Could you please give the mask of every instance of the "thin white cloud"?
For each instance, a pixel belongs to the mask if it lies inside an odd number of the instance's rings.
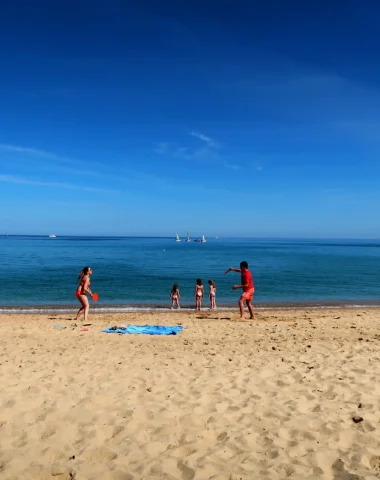
[[[187,160],[192,158],[194,156],[188,152],[188,148],[186,147],[180,147],[173,153],[173,157]]]
[[[67,165],[79,167],[76,171],[71,169],[70,173],[80,173],[83,171],[85,175],[92,174],[96,175],[96,171],[94,174],[90,171],[84,171],[82,166],[87,164],[85,162],[75,159],[68,157],[63,156],[50,152],[44,150],[26,147],[17,146],[8,144],[0,144],[0,150],[17,153],[23,155],[37,159],[46,160],[50,160],[54,161],[54,165],[65,164],[65,170]],[[107,167],[107,164],[103,164],[98,162],[90,162],[93,169],[96,167]],[[53,163],[49,162],[49,165],[53,165]]]
[[[225,168],[235,170],[239,170],[240,168],[241,167],[235,164],[231,164],[225,161],[223,165],[224,165]]]
[[[213,140],[205,135],[199,132],[193,131],[189,134],[196,137],[199,139],[204,141],[208,143],[213,143]]]
[[[120,166],[118,169],[118,175],[109,174],[109,162],[86,162],[58,155],[53,153],[38,149],[18,146],[7,144],[0,144],[0,150],[12,152],[32,158],[36,160],[44,161],[44,170],[59,171],[76,175],[85,176],[90,176],[112,180],[129,182],[148,182],[159,185],[165,183],[164,179],[139,171],[126,169]],[[168,148],[168,143],[162,143],[157,146],[163,151]],[[104,190],[96,189],[96,191],[116,191],[114,190]]]
[[[189,134],[204,142],[201,147],[196,149],[186,146],[180,146],[174,143],[163,142],[157,143],[153,149],[154,152],[158,154],[166,154],[175,158],[179,158],[185,160],[206,158],[216,160],[220,158],[217,150],[219,149],[220,145],[209,137],[197,131],[191,131]]]
[[[117,193],[119,190],[113,190],[72,184],[56,182],[49,182],[32,179],[10,175],[0,175],[0,182],[7,183],[16,184],[20,184],[34,186],[45,187],[66,189],[86,191],[90,192],[105,193]]]
[[[58,156],[52,153],[37,149],[17,146],[6,144],[0,144],[0,149],[2,150],[24,154],[30,155],[41,158],[46,159],[55,160],[59,160]]]
[[[162,154],[167,153],[168,149],[168,143],[166,142],[161,142],[157,144],[153,150],[154,152],[158,154]]]
[[[245,78],[234,83],[232,88],[240,91],[245,91],[244,100],[246,109],[258,102],[263,105],[267,100],[277,104],[277,115],[282,118],[282,125],[299,123],[303,125],[307,124],[322,125],[338,123],[379,122],[380,93],[378,89],[370,86],[366,83],[362,84],[348,77],[340,75],[306,71],[294,67],[274,76],[267,73],[253,78]]]

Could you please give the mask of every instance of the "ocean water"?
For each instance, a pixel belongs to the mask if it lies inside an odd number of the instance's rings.
[[[240,261],[245,260],[249,263],[256,289],[254,303],[258,306],[281,306],[306,305],[323,307],[329,305],[380,305],[380,241],[326,240],[296,240],[208,238],[206,243],[176,242],[171,238],[101,237],[62,237],[0,236],[0,312],[6,312],[10,310],[69,309],[78,307],[78,302],[74,295],[79,271],[85,266],[92,266],[91,290],[100,294],[96,308],[110,310],[157,309],[170,307],[169,293],[174,282],[179,284],[182,308],[194,308],[193,293],[196,279],[201,278],[208,293],[207,281],[212,278],[217,284],[217,306],[226,308],[235,307],[240,291],[232,291],[232,285],[240,282],[239,273],[223,274],[228,267],[239,267]],[[204,307],[210,306],[206,295],[203,302]]]

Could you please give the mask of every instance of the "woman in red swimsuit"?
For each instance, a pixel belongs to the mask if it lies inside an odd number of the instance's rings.
[[[84,322],[86,322],[90,305],[88,299],[86,295],[88,293],[92,298],[93,294],[89,288],[90,282],[90,275],[93,273],[91,267],[86,267],[81,270],[78,279],[78,286],[75,294],[77,298],[82,305],[77,314],[76,319],[77,320],[83,312],[84,314]]]

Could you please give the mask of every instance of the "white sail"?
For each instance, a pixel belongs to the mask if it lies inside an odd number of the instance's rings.
[[[187,230],[186,242],[190,242],[190,238],[189,233]]]
[[[206,242],[205,236],[202,234],[202,237],[201,242],[204,243]]]
[[[176,233],[176,237],[175,241],[178,242],[182,241],[181,240],[179,237],[178,233]]]

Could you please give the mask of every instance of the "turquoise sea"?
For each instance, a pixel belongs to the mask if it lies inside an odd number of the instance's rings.
[[[100,294],[96,308],[110,310],[158,309],[170,307],[169,295],[172,284],[179,283],[182,308],[194,308],[193,292],[196,278],[201,278],[208,293],[207,281],[212,278],[217,284],[217,306],[226,308],[235,307],[239,293],[231,290],[232,285],[239,282],[239,273],[223,274],[228,267],[238,267],[241,260],[248,261],[254,280],[256,290],[254,302],[257,306],[297,306],[308,305],[318,307],[333,305],[380,305],[380,241],[370,240],[296,240],[229,238],[207,238],[207,243],[185,242],[175,242],[173,238],[93,237],[64,236],[55,238],[32,236],[0,236],[0,312],[49,309],[77,309],[78,303],[74,295],[78,273],[83,266],[91,266],[93,270],[91,289]],[[209,307],[207,295],[202,306]]]

